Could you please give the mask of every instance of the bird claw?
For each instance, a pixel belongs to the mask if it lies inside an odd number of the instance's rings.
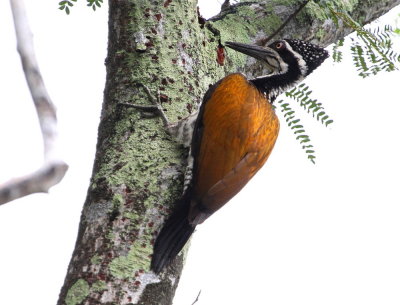
[[[162,120],[165,127],[166,127],[167,129],[170,124],[168,118],[167,118],[161,105],[160,98],[160,93],[158,89],[157,92],[157,97],[156,97],[151,93],[149,88],[145,85],[141,83],[138,84],[143,87],[150,100],[153,105],[142,105],[127,103],[119,103],[119,105],[123,105],[129,107],[148,112],[152,112],[155,114],[160,116]]]
[[[160,116],[163,122],[164,127],[166,131],[176,142],[181,144],[185,147],[190,147],[193,130],[196,119],[197,119],[198,111],[194,112],[188,116],[176,122],[171,123],[166,116],[162,108],[160,98],[163,98],[160,94],[159,90],[157,90],[157,97],[153,96],[149,89],[145,84],[139,83],[139,85],[143,87],[150,100],[152,104],[150,105],[141,105],[123,102],[118,103],[118,105],[134,108],[140,110],[142,117],[148,118],[152,118],[156,116]]]

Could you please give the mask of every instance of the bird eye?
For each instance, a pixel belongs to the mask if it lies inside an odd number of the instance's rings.
[[[284,49],[285,45],[283,42],[277,42],[275,45],[276,49]]]

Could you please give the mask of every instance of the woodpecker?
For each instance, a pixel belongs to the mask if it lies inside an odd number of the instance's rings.
[[[292,39],[282,39],[274,42],[265,47],[226,41],[225,46],[254,58],[272,70],[270,74],[248,80],[243,74],[233,73],[220,80],[206,92],[198,112],[175,124],[169,124],[159,105],[157,107],[170,133],[174,133],[179,140],[190,148],[183,195],[176,204],[174,211],[161,230],[155,242],[151,265],[151,269],[157,274],[175,258],[189,239],[196,227],[224,205],[242,189],[264,164],[272,151],[279,132],[279,121],[275,113],[272,103],[278,95],[300,82],[319,66],[329,56],[327,51],[320,47],[304,41]]]

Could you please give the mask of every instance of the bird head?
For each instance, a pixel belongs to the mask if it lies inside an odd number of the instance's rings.
[[[329,55],[326,50],[316,45],[304,41],[293,39],[284,39],[275,41],[264,47],[259,46],[233,42],[226,42],[225,45],[237,51],[255,58],[265,65],[271,70],[271,74],[264,76],[257,77],[253,82],[259,89],[265,92],[274,91],[276,95],[288,89],[305,78],[320,65]]]
[[[267,66],[272,72],[272,74],[284,74],[292,70],[300,73],[299,76],[306,77],[322,63],[329,55],[325,49],[305,41],[293,39],[285,39],[281,40],[275,41],[265,47],[233,42],[225,42],[226,46],[244,54],[251,56],[267,65]]]

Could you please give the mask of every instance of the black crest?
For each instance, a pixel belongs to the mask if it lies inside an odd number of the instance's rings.
[[[300,40],[294,39],[285,39],[296,53],[300,54],[307,65],[308,70],[307,71],[307,75],[308,75],[319,66],[325,59],[329,57],[329,53],[323,48],[318,46],[311,43]]]

